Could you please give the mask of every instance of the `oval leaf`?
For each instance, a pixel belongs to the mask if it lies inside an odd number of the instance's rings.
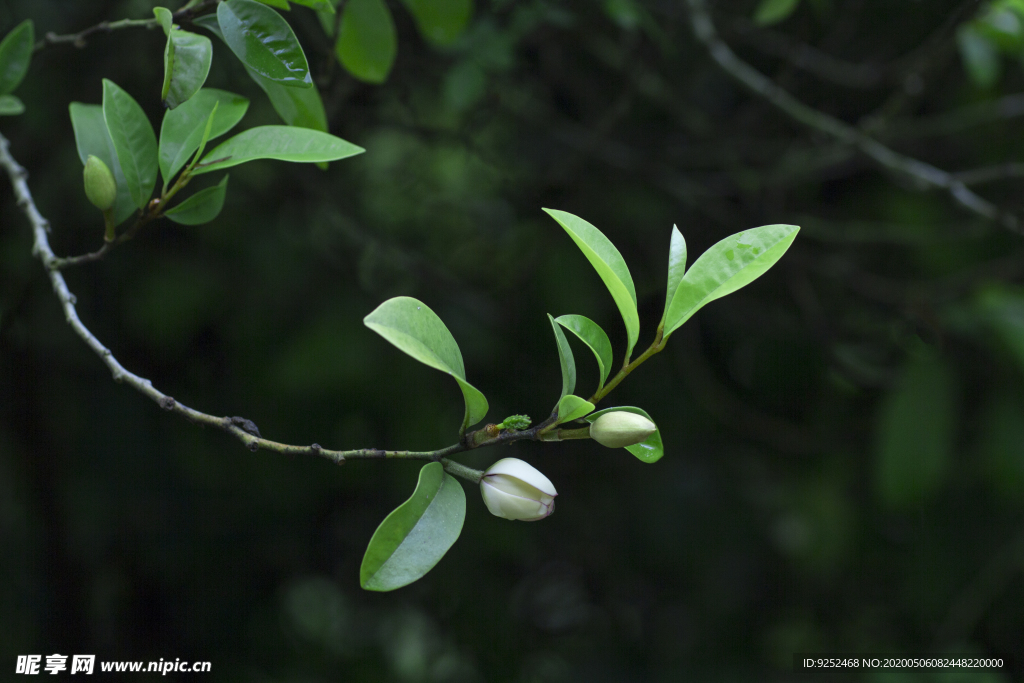
[[[685,240],[675,224],[671,233],[665,308],[661,324],[664,324],[672,297],[683,277],[686,269],[687,251]]]
[[[22,101],[15,96],[7,94],[5,95],[0,95],[0,115],[19,115],[25,111],[25,107]]]
[[[110,80],[103,78],[103,116],[133,202],[140,209],[144,208],[154,189],[158,171],[157,141],[152,126],[142,109],[130,95]]]
[[[216,89],[204,88],[180,106],[164,115],[160,133],[159,150],[159,165],[165,184],[187,163],[191,155],[199,148],[207,122],[216,104],[217,111],[214,116],[210,134],[211,139],[224,134],[233,128],[244,115],[249,105],[249,100],[239,95]]]
[[[174,222],[185,225],[198,225],[206,223],[217,217],[222,209],[224,201],[228,179],[227,175],[215,186],[203,189],[188,198],[179,204],[165,211],[164,215]]]
[[[25,20],[10,31],[0,44],[0,95],[8,94],[14,91],[26,75],[34,48],[34,29],[32,20]]]
[[[80,159],[84,165],[89,155],[94,155],[101,159],[113,173],[117,188],[117,194],[112,212],[115,225],[119,225],[137,209],[128,191],[128,187],[121,166],[118,162],[113,143],[108,133],[101,106],[73,102],[68,106]]]
[[[569,394],[561,398],[556,408],[557,421],[553,424],[560,424],[581,418],[594,410],[595,406],[591,403],[575,395]]]
[[[172,28],[168,35],[165,53],[165,78],[161,97],[166,107],[173,110],[196,94],[205,82],[212,62],[212,43],[207,37]]]
[[[199,174],[230,167],[258,159],[273,159],[295,162],[322,162],[339,160],[365,152],[362,148],[329,134],[309,129],[284,126],[260,126],[243,132],[222,143],[204,156],[202,165],[196,167],[193,173]]]
[[[613,363],[613,353],[611,343],[606,333],[595,323],[582,315],[564,315],[554,320],[577,335],[593,352],[597,361],[600,377],[598,390],[603,387]]]
[[[412,15],[420,32],[427,41],[439,46],[447,46],[452,44],[462,35],[471,17],[473,6],[472,0],[403,0],[403,3]]]
[[[364,319],[364,324],[382,336],[405,353],[425,364],[453,376],[463,391],[466,407],[465,417],[459,433],[464,433],[466,428],[482,420],[488,409],[488,403],[484,395],[466,381],[463,360],[456,341],[439,317],[425,304],[411,297],[396,297],[384,302]]]
[[[769,225],[745,231],[723,239],[702,254],[682,278],[671,298],[665,317],[664,338],[668,336],[685,322],[698,310],[709,302],[734,292],[761,276],[783,256],[795,239],[800,227],[788,225]]]
[[[432,569],[459,537],[464,523],[466,502],[464,490],[455,478],[445,472],[440,462],[426,464],[421,470],[416,489],[411,497],[387,516],[376,530],[368,545],[360,570],[360,584],[366,590],[391,591],[416,581]]]
[[[559,400],[566,395],[571,393],[575,390],[576,378],[576,369],[573,355],[563,332],[552,316],[548,314],[555,336],[562,376],[562,388]]]
[[[397,51],[396,33],[392,15],[383,0],[349,0],[344,7],[335,48],[336,54],[341,64],[356,78],[370,83],[379,84],[386,80],[394,62]]]
[[[173,27],[173,14],[169,9],[162,7],[154,7],[153,12],[155,17],[161,26],[166,36],[169,34]]]
[[[798,6],[800,0],[761,0],[756,10],[753,18],[754,22],[762,26],[768,26],[782,21],[794,12]]]
[[[588,259],[604,282],[619,309],[626,326],[627,336],[627,348],[626,359],[630,358],[639,335],[639,322],[634,284],[624,260],[613,244],[595,227],[586,221],[566,212],[555,210],[543,209],[562,226]]]
[[[664,454],[663,443],[658,429],[641,443],[626,447],[627,450],[644,463],[653,463],[661,459]],[[584,418],[587,422],[592,423],[603,414],[616,411],[627,412],[641,415],[654,422],[648,413],[642,409],[628,406],[603,409],[590,414]]]
[[[308,88],[312,86],[307,60],[298,41],[288,23],[275,11],[252,0],[230,0],[219,4],[217,12],[218,25],[228,46],[244,64],[262,76],[287,86]]]

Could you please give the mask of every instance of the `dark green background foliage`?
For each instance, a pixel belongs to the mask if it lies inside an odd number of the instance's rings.
[[[441,315],[463,350],[468,378],[490,399],[493,423],[513,413],[546,416],[559,390],[558,360],[546,314],[581,313],[603,325],[620,354],[626,338],[613,302],[577,247],[540,207],[568,210],[598,225],[621,250],[635,277],[644,349],[663,310],[666,254],[673,222],[687,237],[691,260],[721,237],[771,222],[804,226],[789,254],[757,283],[700,311],[606,403],[643,406],[659,424],[667,452],[654,466],[590,442],[527,443],[470,453],[463,461],[478,468],[513,454],[541,468],[559,490],[557,514],[537,524],[513,523],[490,516],[471,486],[464,534],[431,574],[407,588],[380,595],[357,588],[362,552],[380,521],[414,489],[421,463],[347,463],[249,452],[229,436],[191,425],[118,384],[65,324],[5,179],[0,197],[0,663],[10,673],[16,653],[95,653],[102,659],[202,659],[214,663],[210,681],[458,681],[789,680],[793,651],[979,652],[1006,655],[1012,670],[955,680],[1020,681],[1024,624],[1024,240],[790,119],[728,78],[691,35],[683,2],[480,0],[464,36],[449,48],[430,47],[395,1],[398,58],[384,85],[360,84],[341,68],[315,14],[300,6],[287,13],[324,95],[331,132],[368,150],[327,169],[265,161],[234,168],[222,217],[202,227],[154,224],[102,261],[66,272],[84,321],[124,364],[184,403],[213,414],[246,416],[274,441],[429,450],[453,443],[464,405],[455,382],[403,355],[361,324],[364,316],[391,295],[415,296]],[[956,27],[976,16],[973,1],[811,0],[768,30],[754,27],[755,2],[728,0],[714,6],[715,23],[737,52],[799,99],[852,124],[871,124],[874,136],[902,152],[954,172],[1021,160],[1022,69],[1010,55],[987,89],[970,80],[957,54]],[[159,122],[164,34],[136,29],[92,36],[86,49],[55,45],[37,53],[18,93],[28,112],[0,120],[63,256],[93,250],[101,244],[102,220],[84,198],[67,103],[100,103],[102,77],[116,81]],[[0,31],[32,17],[37,34],[75,32],[105,19],[151,16],[151,2],[0,2]],[[208,85],[245,94],[253,103],[242,127],[279,123],[267,99],[217,40]],[[1019,178],[973,188],[1008,210],[1023,210]],[[575,345],[583,388],[598,381],[588,350]],[[803,67],[784,57],[802,44],[824,51]],[[953,680],[892,674],[886,681]]]

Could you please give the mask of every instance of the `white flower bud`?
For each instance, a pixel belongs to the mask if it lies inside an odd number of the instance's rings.
[[[637,444],[642,442],[657,430],[656,425],[650,420],[642,415],[624,411],[613,411],[600,416],[590,425],[590,437],[600,444],[610,448],[620,448]]]
[[[496,516],[511,520],[536,521],[545,518],[554,511],[554,498],[557,494],[555,488],[549,479],[526,462],[515,458],[504,458],[493,464],[485,473],[480,483],[482,497],[489,511]]]

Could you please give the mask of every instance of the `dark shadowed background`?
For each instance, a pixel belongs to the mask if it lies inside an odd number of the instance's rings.
[[[398,32],[398,59],[385,85],[362,85],[338,66],[315,13],[299,6],[288,12],[324,96],[331,132],[368,150],[327,169],[265,161],[234,168],[223,216],[195,229],[160,221],[102,261],[66,272],[83,320],[124,365],[190,407],[254,420],[266,438],[290,443],[428,450],[454,443],[463,407],[455,382],[404,355],[361,324],[363,317],[390,296],[413,295],[439,313],[462,348],[469,380],[489,397],[492,422],[516,412],[544,418],[559,395],[559,362],[546,314],[585,314],[607,329],[619,355],[626,336],[613,301],[582,254],[542,207],[568,210],[596,224],[622,251],[635,280],[645,348],[662,313],[670,228],[676,223],[687,239],[691,260],[724,236],[771,222],[803,226],[784,260],[756,283],[702,310],[604,403],[643,406],[660,425],[667,454],[653,466],[593,443],[523,444],[467,454],[462,462],[480,468],[512,454],[540,468],[559,488],[557,512],[538,524],[492,518],[471,485],[463,536],[429,576],[391,594],[364,593],[357,582],[362,553],[377,524],[415,488],[418,463],[345,463],[250,452],[225,433],[194,426],[118,383],[65,323],[6,180],[0,193],[0,670],[12,677],[16,654],[96,654],[100,660],[211,660],[210,681],[794,681],[793,652],[954,652],[1004,656],[1004,672],[853,674],[851,681],[1024,681],[1024,238],[776,109],[728,76],[693,36],[683,1],[478,0],[467,33],[450,49],[427,46],[400,2],[390,2]],[[982,5],[950,0],[805,0],[787,20],[766,29],[752,24],[755,2],[724,0],[711,7],[718,29],[737,54],[804,103],[867,131],[891,148],[950,172],[990,169],[969,186],[1004,211],[1023,213],[1024,73],[1014,55],[1001,56],[1002,74],[985,87],[965,71],[955,37]],[[61,44],[39,51],[19,92],[28,112],[0,119],[61,255],[89,252],[101,244],[102,222],[84,196],[67,104],[101,102],[101,78],[110,78],[134,96],[159,125],[164,36],[159,29],[95,34],[83,50]],[[37,34],[75,32],[105,19],[151,16],[152,2],[0,1],[0,32],[32,17]],[[218,41],[208,85],[244,94],[253,101],[242,127],[279,122],[267,99]],[[587,349],[575,345],[583,396],[598,379]]]

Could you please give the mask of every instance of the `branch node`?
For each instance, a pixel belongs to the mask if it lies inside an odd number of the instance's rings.
[[[313,454],[320,455],[322,448],[318,443],[313,443],[309,448],[310,448],[310,450]]]
[[[230,424],[241,429],[251,435],[262,438],[258,428],[254,422],[245,418],[239,416],[235,416],[228,419]]]
[[[159,400],[159,404],[161,408],[167,411],[173,410],[176,404],[176,400],[169,396],[164,396]],[[109,350],[106,352],[109,353]]]
[[[254,453],[259,450],[259,444],[257,440],[252,440],[247,444],[247,448]]]

